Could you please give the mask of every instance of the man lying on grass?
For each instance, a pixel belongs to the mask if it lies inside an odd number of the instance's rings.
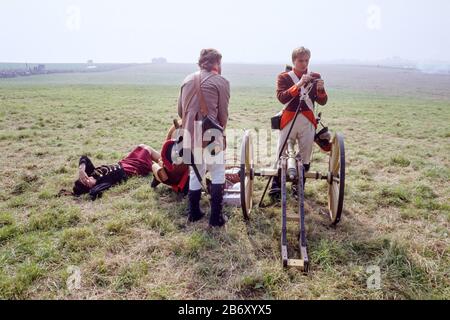
[[[101,196],[103,192],[111,187],[124,181],[131,176],[146,176],[152,171],[154,178],[151,186],[154,188],[161,183],[168,185],[176,192],[187,194],[189,182],[189,169],[187,165],[183,164],[174,164],[171,160],[171,156],[172,148],[175,142],[172,138],[173,132],[181,125],[181,120],[174,120],[174,124],[170,127],[160,153],[146,144],[141,144],[123,159],[116,164],[95,167],[91,160],[86,156],[82,156],[79,161],[79,177],[74,183],[72,192],[68,192],[64,189],[60,191],[60,195],[66,194],[78,196],[89,193],[92,200],[94,200]]]
[[[117,184],[122,182],[131,176],[145,176],[151,173],[153,161],[157,161],[160,157],[159,153],[147,145],[141,144],[134,149],[130,154],[116,164],[110,165],[102,165],[97,168],[87,156],[82,156],[79,161],[79,178],[75,181],[72,194],[78,196],[88,193],[93,201],[102,195],[102,192]]]

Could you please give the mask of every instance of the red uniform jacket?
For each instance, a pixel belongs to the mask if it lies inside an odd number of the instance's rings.
[[[283,111],[281,122],[281,130],[294,118],[297,107],[300,102],[299,91],[294,82],[287,72],[283,72],[278,76],[277,83],[277,97],[280,102],[285,105],[289,102]],[[318,90],[315,84],[309,94],[312,101],[324,106],[327,102],[327,93],[323,90]],[[305,116],[317,127],[316,119],[312,111],[308,107],[304,101],[301,101],[300,112]],[[319,80],[322,77],[317,73],[311,73],[312,77]],[[295,71],[298,78],[301,80],[302,74]]]

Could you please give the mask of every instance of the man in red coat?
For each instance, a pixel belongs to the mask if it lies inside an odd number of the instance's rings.
[[[300,113],[296,119],[289,137],[296,140],[299,146],[299,152],[304,164],[305,172],[309,170],[310,161],[317,125],[316,119],[314,113],[314,107],[315,101],[321,105],[326,105],[328,98],[324,86],[324,82],[321,78],[320,74],[316,73],[310,72],[308,68],[311,56],[310,50],[304,47],[300,47],[293,50],[292,55],[293,70],[279,74],[277,82],[277,98],[285,107],[282,114],[280,128],[280,133],[276,157],[280,155],[283,144],[287,137],[298,106],[300,109]],[[280,177],[274,177],[269,195],[276,196],[280,194]]]

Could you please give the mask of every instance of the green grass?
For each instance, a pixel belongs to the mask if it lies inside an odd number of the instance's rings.
[[[115,163],[137,144],[146,143],[158,149],[176,112],[176,103],[179,92],[178,84],[191,66],[185,66],[163,75],[157,72],[146,76],[147,69],[136,69],[136,82],[133,73],[117,70],[111,74],[99,73],[88,79],[86,75],[55,75],[3,81],[0,86],[0,159],[2,164],[0,186],[0,299],[74,298],[123,299],[242,299],[317,299],[418,299],[423,298],[450,299],[449,287],[450,161],[449,127],[450,111],[448,89],[430,89],[428,96],[415,94],[414,85],[405,85],[397,91],[367,89],[353,90],[330,86],[328,107],[322,109],[324,122],[334,131],[341,131],[345,134],[347,168],[345,208],[342,221],[337,228],[331,228],[324,214],[327,206],[327,187],[324,182],[308,181],[306,187],[306,218],[311,270],[306,276],[294,269],[282,269],[280,258],[280,207],[254,208],[251,222],[245,223],[238,208],[224,208],[229,218],[226,231],[207,229],[207,217],[197,224],[186,224],[186,202],[164,185],[153,191],[149,185],[151,177],[132,178],[106,192],[102,198],[94,202],[87,198],[56,197],[61,188],[70,189],[76,175],[79,155],[88,154],[97,165]],[[281,107],[274,97],[272,69],[251,76],[233,68],[229,129],[258,129],[264,141],[270,117]],[[368,290],[366,284],[369,266],[378,266],[381,271],[381,290]],[[66,284],[69,266],[78,266],[81,272],[81,289],[69,291]],[[311,170],[327,171],[327,157],[315,149]],[[289,226],[289,244],[292,256],[298,256],[297,225]],[[258,200],[267,181],[257,177],[254,200]],[[257,166],[267,166],[272,159],[262,149]],[[204,211],[209,212],[208,198],[203,197],[201,204]],[[295,202],[290,198],[288,207],[295,211]]]
[[[407,167],[411,164],[410,160],[406,159],[404,156],[398,155],[399,156],[395,156],[391,157],[390,161],[390,165],[396,165],[402,167]]]

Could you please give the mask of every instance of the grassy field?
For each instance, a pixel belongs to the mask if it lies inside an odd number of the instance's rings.
[[[252,221],[246,224],[239,208],[225,208],[230,219],[226,230],[208,230],[206,219],[195,225],[186,225],[186,199],[181,199],[164,186],[152,191],[149,185],[151,178],[133,178],[105,193],[102,199],[92,202],[87,198],[55,197],[61,188],[69,189],[77,174],[78,157],[87,153],[97,165],[115,163],[137,144],[144,143],[159,148],[167,129],[175,115],[179,84],[187,73],[196,69],[193,65],[143,65],[103,73],[37,76],[0,81],[0,299],[193,299],[395,299],[450,299],[449,224],[450,220],[450,77],[424,74],[402,70],[347,66],[318,66],[314,69],[322,73],[329,90],[329,104],[322,109],[324,120],[332,130],[343,132],[346,139],[347,173],[343,220],[337,228],[331,228],[323,213],[326,208],[326,184],[308,180],[306,188],[307,229],[312,270],[306,276],[296,270],[282,268],[280,258],[280,207],[276,205],[252,211]],[[232,85],[229,128],[267,130],[270,118],[280,107],[274,96],[275,77],[281,66],[233,66],[223,68]],[[382,284],[379,289],[367,289],[370,266],[380,267]],[[316,150],[312,170],[326,168],[326,158]],[[71,289],[70,285],[74,268],[80,268],[81,284]],[[290,246],[296,249],[296,225],[289,227]],[[260,178],[256,183],[255,199],[259,199],[266,181]],[[266,165],[272,159],[262,156],[260,165]],[[203,196],[202,207],[208,212],[208,200]],[[290,209],[295,211],[295,203],[291,198]]]

